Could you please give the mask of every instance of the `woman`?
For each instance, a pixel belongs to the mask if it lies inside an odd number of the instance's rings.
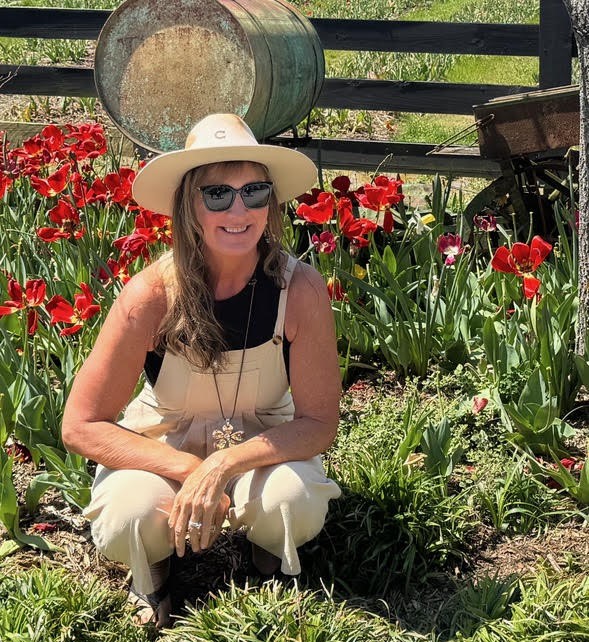
[[[339,496],[339,487],[325,476],[319,456],[332,443],[337,429],[340,383],[333,318],[325,284],[318,272],[286,255],[280,248],[282,221],[279,205],[308,189],[316,179],[315,165],[295,150],[258,144],[248,126],[236,115],[218,114],[203,118],[188,135],[185,149],[164,154],[151,161],[138,174],[133,187],[135,200],[147,209],[173,215],[174,250],[129,281],[112,307],[93,350],[76,377],[64,414],[63,440],[67,448],[99,463],[86,516],[91,520],[93,538],[100,552],[131,567],[134,601],[142,605],[141,622],[153,619],[160,628],[169,622],[169,557],[174,550],[182,557],[187,538],[194,552],[210,547],[226,522],[233,528],[246,527],[259,571],[271,574],[280,565],[284,574],[301,572],[296,548],[315,536],[323,526],[329,499]],[[131,396],[143,369],[147,380],[140,394],[128,405],[120,422],[116,420]]]

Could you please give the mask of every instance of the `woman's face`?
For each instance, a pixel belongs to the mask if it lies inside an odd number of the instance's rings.
[[[268,216],[268,206],[257,209],[248,209],[244,204],[240,194],[236,195],[230,208],[224,211],[216,212],[208,210],[204,202],[202,193],[197,190],[195,209],[197,219],[202,229],[202,235],[206,250],[216,256],[244,256],[257,251],[257,245],[266,227]],[[249,183],[268,180],[263,168],[255,163],[245,163],[235,166],[216,165],[205,174],[199,186],[226,185],[238,189]]]

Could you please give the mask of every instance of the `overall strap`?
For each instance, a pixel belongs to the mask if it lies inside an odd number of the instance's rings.
[[[288,255],[284,273],[285,287],[281,290],[279,300],[276,322],[274,330],[273,341],[276,345],[282,343],[284,332],[285,313],[289,287],[293,273],[298,261],[295,257]]]

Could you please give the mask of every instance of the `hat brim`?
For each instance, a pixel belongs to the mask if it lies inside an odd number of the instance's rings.
[[[146,209],[163,214],[172,215],[174,195],[184,175],[191,169],[208,164],[231,161],[248,161],[263,164],[268,170],[270,178],[274,184],[274,192],[280,203],[288,201],[310,189],[317,179],[317,169],[313,161],[300,152],[286,147],[259,144],[230,147],[214,147],[203,149],[190,149],[173,151],[161,155],[148,162],[137,174],[132,187],[134,198],[139,205]]]

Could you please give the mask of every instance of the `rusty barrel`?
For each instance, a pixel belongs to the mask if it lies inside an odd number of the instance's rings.
[[[144,148],[158,152],[182,148],[187,134],[195,122],[210,113],[229,112],[238,114],[247,122],[259,140],[282,132],[303,120],[317,100],[324,78],[324,55],[318,36],[308,19],[291,5],[280,0],[127,0],[108,17],[98,39],[95,56],[95,80],[99,96],[106,111],[123,133]]]

